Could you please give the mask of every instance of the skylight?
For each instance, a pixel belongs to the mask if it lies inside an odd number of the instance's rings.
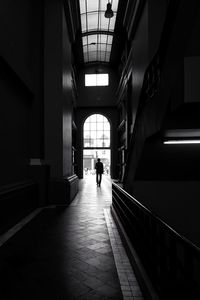
[[[82,35],[83,51],[84,57],[84,62],[92,62],[96,61],[109,62],[112,45],[114,28],[117,14],[118,0],[111,0],[112,8],[114,14],[112,18],[105,18],[104,15],[107,6],[108,0],[79,0],[80,6],[81,19]]]

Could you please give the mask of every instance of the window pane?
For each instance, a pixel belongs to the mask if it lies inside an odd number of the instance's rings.
[[[84,134],[86,130],[87,132],[90,128],[90,124],[85,122],[84,127]],[[105,127],[105,126],[104,125],[104,127]]]
[[[104,17],[104,12],[103,12],[101,13],[100,14],[100,30],[108,30],[109,19]]]
[[[101,51],[106,51],[106,46],[108,45],[104,44],[101,44]]]
[[[88,35],[88,44],[95,43],[97,43],[97,35],[96,34],[94,35],[93,33],[92,35]]]
[[[84,139],[90,139],[90,131],[84,131]]]
[[[110,147],[110,140],[104,140],[104,147]]]
[[[90,122],[96,122],[96,114],[95,114],[90,117]]]
[[[102,140],[96,140],[96,147],[102,147]]]
[[[82,39],[83,46],[87,44],[87,36],[83,36]]]
[[[84,53],[84,61],[87,62],[88,62],[88,53]]]
[[[100,10],[104,11],[105,13],[105,9],[106,11],[108,1],[106,0],[101,0],[100,3]]]
[[[97,115],[97,122],[103,122],[104,118],[102,115],[98,114]]]
[[[109,30],[110,31],[114,31],[115,24],[116,20],[116,14],[114,13],[113,17],[110,19]]]
[[[90,15],[89,13],[87,17],[88,25],[88,31],[95,30],[97,30],[98,20],[98,14],[96,13],[90,13]]]
[[[93,75],[95,74],[85,74],[85,86],[96,86],[96,76]]]
[[[97,139],[101,139],[102,135],[102,131],[97,131]]]
[[[108,35],[102,34],[100,36],[99,34],[100,43],[107,43],[107,39]]]
[[[105,131],[110,129],[110,124],[108,123],[104,123],[104,129]]]
[[[95,51],[92,51],[88,52],[90,62],[91,61],[93,61],[97,59],[96,56],[97,58],[97,52]],[[95,80],[96,80],[96,79],[95,78]]]
[[[108,74],[97,74],[97,86],[107,86],[108,84]]]
[[[91,139],[94,140],[96,139],[96,131],[91,131]]]
[[[87,51],[88,51],[87,45],[86,44],[83,48],[83,53],[87,55]]]
[[[108,45],[107,43],[107,49],[106,47],[107,52],[111,52],[111,45]]]
[[[81,23],[83,33],[85,30],[86,32],[86,14],[82,14],[84,15],[81,15]]]
[[[106,61],[108,62],[110,59],[110,52],[107,52],[106,55]]]
[[[113,38],[113,36],[112,35],[108,35],[108,44],[112,44]]]
[[[87,0],[87,9],[88,13],[90,11],[97,11],[98,9],[98,1],[91,0]]]
[[[81,0],[79,1],[80,5],[80,13],[84,13],[86,10],[85,4],[85,0]]]
[[[100,62],[101,58],[101,53],[100,50],[97,54],[97,60],[99,60]]]
[[[104,131],[104,139],[110,139],[110,132],[108,131]]]
[[[117,12],[118,4],[118,0],[113,0],[112,3],[112,10],[115,12]]]
[[[97,130],[103,131],[103,123],[97,123]]]
[[[89,123],[91,124],[91,128],[90,126],[91,130],[95,130],[96,132],[97,128],[97,123]]]

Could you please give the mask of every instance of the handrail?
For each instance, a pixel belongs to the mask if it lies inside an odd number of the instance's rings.
[[[161,219],[154,213],[142,204],[132,196],[128,193],[120,186],[114,182],[112,182],[113,185],[123,193],[125,197],[129,198],[130,200],[135,202],[136,206],[137,205],[147,213],[155,220],[160,223],[174,234],[181,240],[188,245],[188,246],[192,248],[200,254],[200,248],[193,243],[188,239],[180,234],[174,229],[166,223]]]
[[[149,277],[152,281],[154,287],[162,300],[171,299],[200,299],[200,279],[198,275],[200,263],[200,248],[185,237],[180,234],[161,219],[154,213],[129,194],[120,186],[116,183],[112,182],[112,210],[121,224],[121,225],[129,238]]]

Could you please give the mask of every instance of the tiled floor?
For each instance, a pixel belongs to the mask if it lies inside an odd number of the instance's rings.
[[[52,207],[46,208],[41,211],[37,211],[38,214],[32,218],[28,218],[8,233],[8,238],[5,234],[0,240],[0,280],[1,284],[0,295],[0,299],[5,300],[25,300],[50,299],[54,300],[75,299],[130,299],[139,300],[143,299],[142,295],[123,248],[109,209],[111,202],[111,183],[108,177],[104,176],[101,188],[95,185],[95,176],[90,176],[80,182],[80,190],[77,196],[70,206]]]

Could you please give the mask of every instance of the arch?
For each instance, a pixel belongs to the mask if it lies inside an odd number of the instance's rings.
[[[111,128],[109,120],[103,115],[101,114],[95,113],[97,114],[92,114],[86,118],[86,119],[83,125],[83,147],[84,149],[89,148],[110,148],[111,140]]]
[[[93,113],[87,116],[83,124],[83,164],[84,176],[91,175],[95,174],[95,164],[98,158],[100,158],[103,164],[104,168],[104,174],[109,175],[110,177],[111,154],[111,126],[110,122],[107,117],[100,113]]]

